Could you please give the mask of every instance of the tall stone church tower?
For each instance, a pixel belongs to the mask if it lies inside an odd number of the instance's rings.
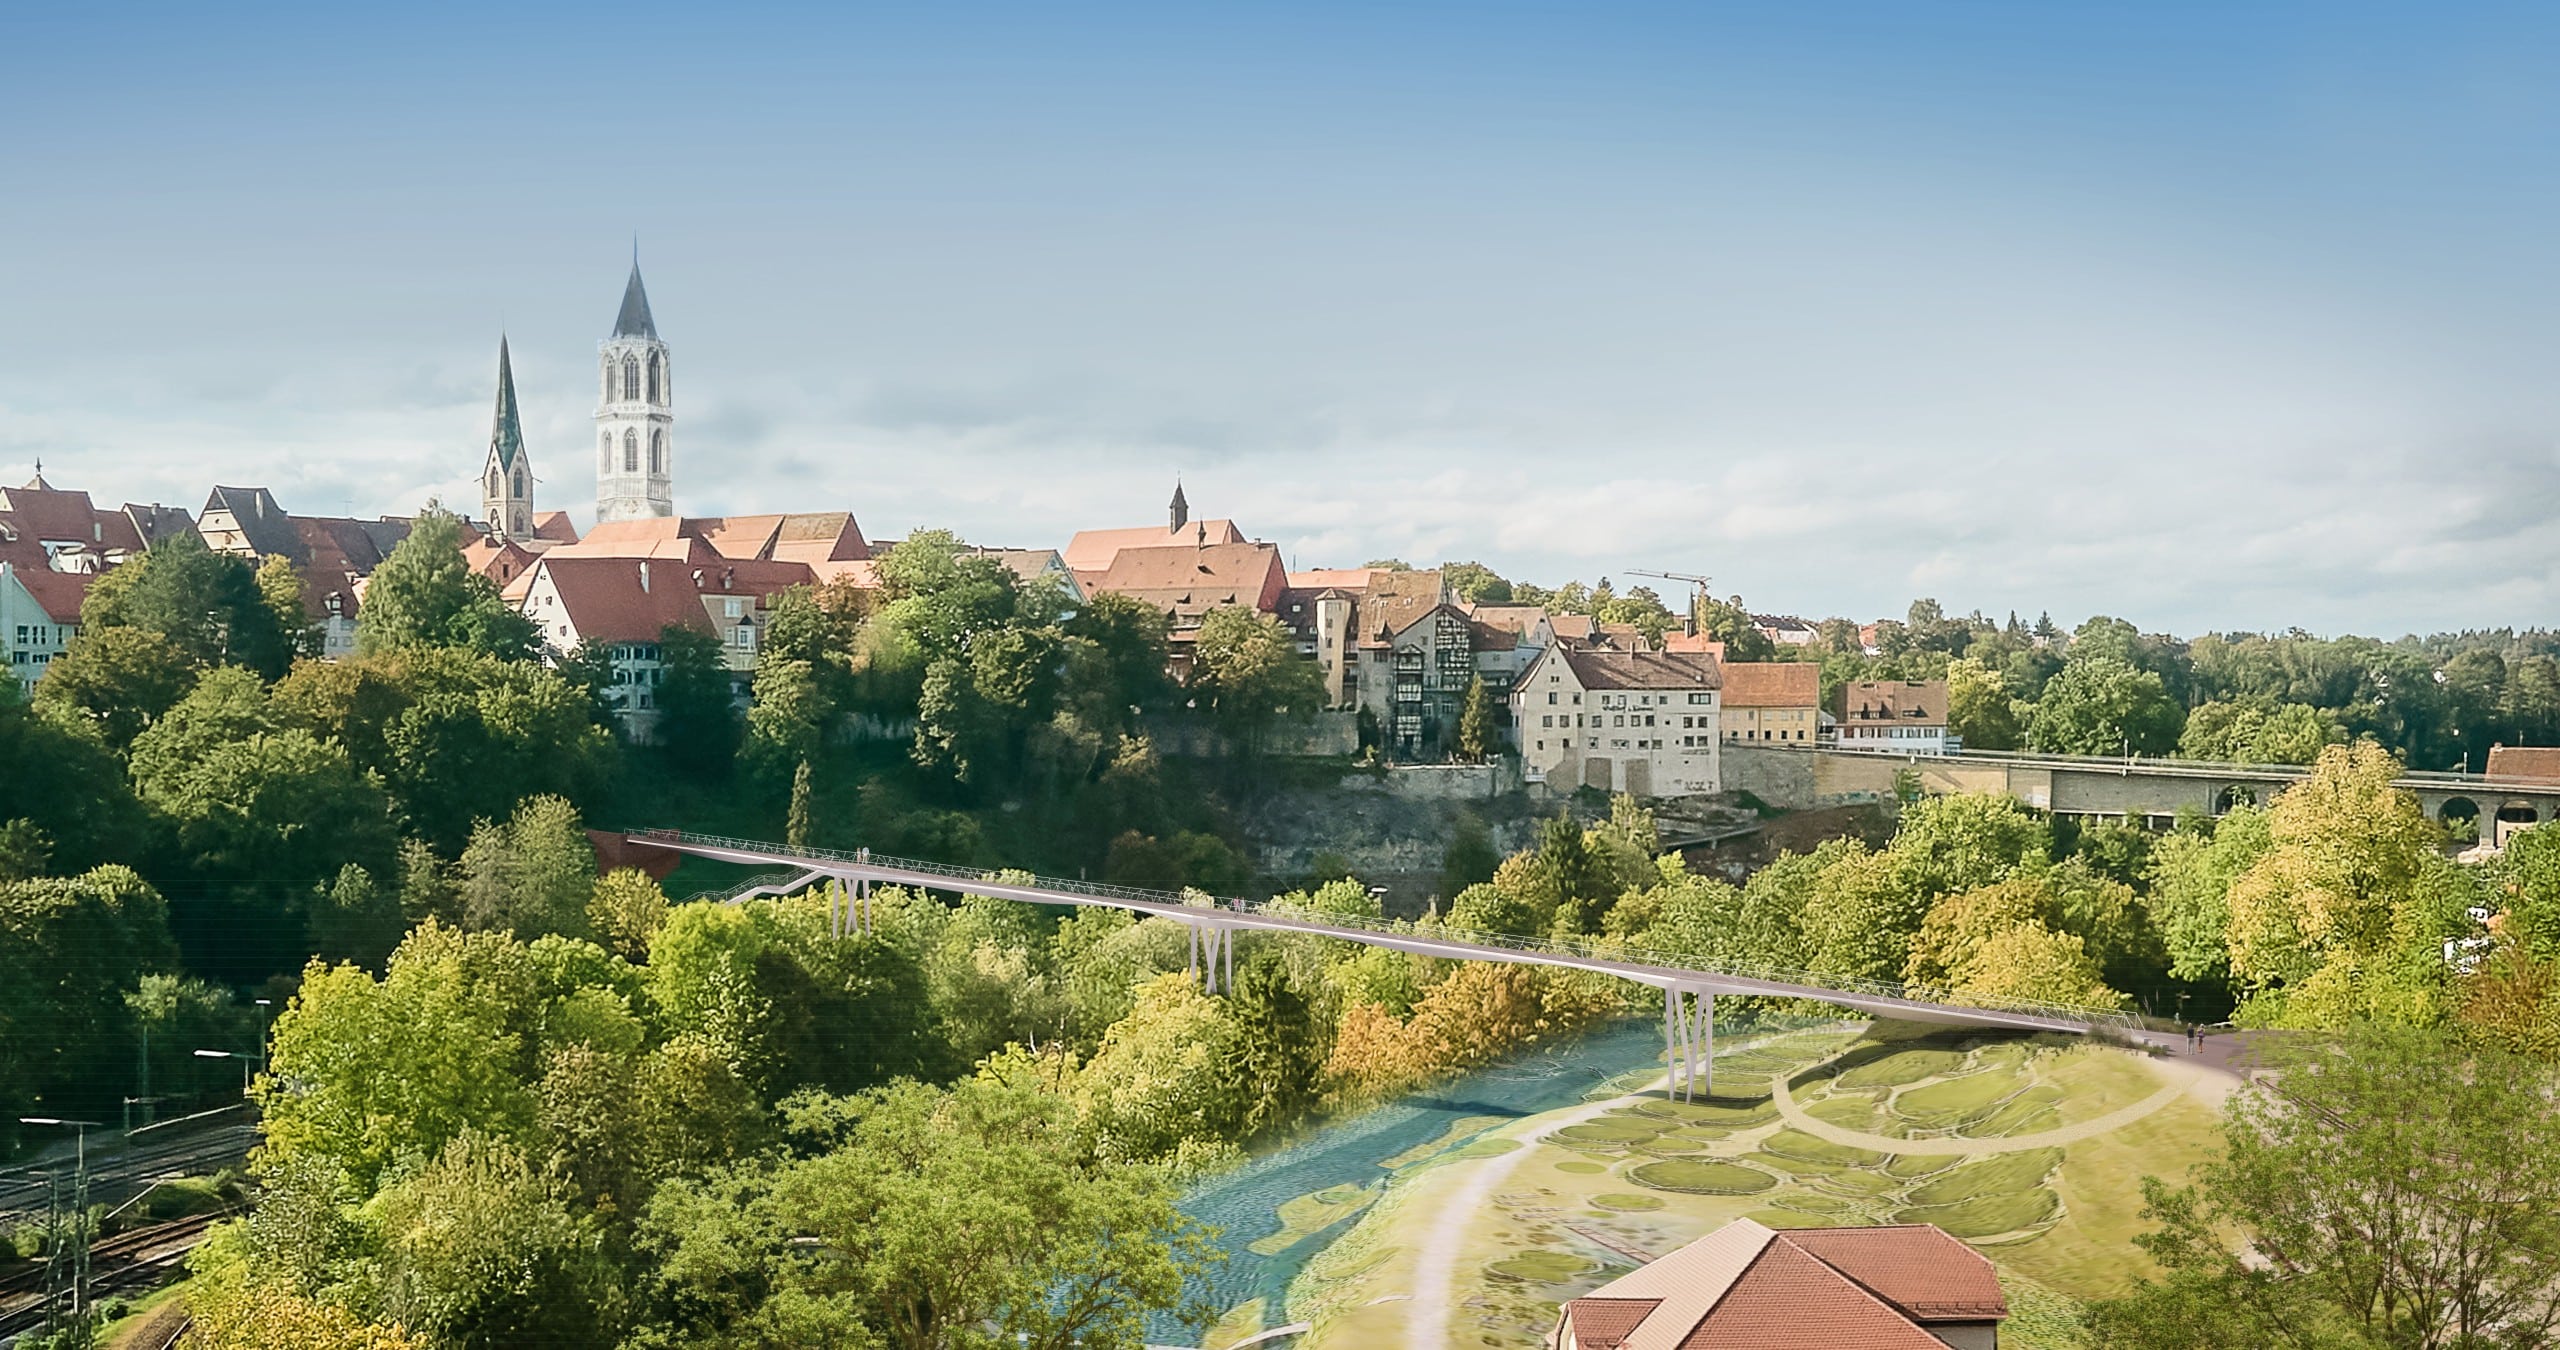
[[[601,522],[673,515],[671,382],[667,347],[657,336],[636,256],[612,335],[599,345],[603,396],[595,416],[599,428],[596,520]]]
[[[483,518],[493,532],[501,537],[520,540],[532,538],[534,532],[530,491],[533,479],[521,429],[507,341],[502,337],[492,436],[483,473]]]

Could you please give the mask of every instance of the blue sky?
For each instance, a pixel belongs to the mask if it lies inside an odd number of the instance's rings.
[[[679,505],[690,514],[849,505],[875,536],[944,524],[991,543],[1059,543],[1071,528],[1155,520],[1178,472],[1196,508],[1283,544],[1295,566],[1468,556],[1548,582],[1646,568],[1706,572],[1762,609],[1878,616],[1924,593],[1959,609],[2118,613],[2153,628],[2302,627],[2384,633],[2560,620],[2559,20],[2547,6],[1378,4],[848,7],[0,7],[0,473],[42,455],[49,476],[110,498],[198,503],[211,481],[268,483],[297,511],[406,512],[432,492],[463,501],[485,443],[497,335],[510,334],[544,506],[586,507],[594,345],[610,324],[634,233],[677,372]]]

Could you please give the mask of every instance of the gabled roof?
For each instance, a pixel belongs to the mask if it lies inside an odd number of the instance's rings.
[[[258,558],[283,555],[300,563],[299,540],[290,518],[264,487],[236,487],[216,485],[211,491],[199,518],[222,512],[229,513],[252,551]]]
[[[666,627],[676,626],[711,632],[690,565],[659,560],[613,557],[564,557],[558,549],[542,557],[527,578],[528,593],[547,580],[577,641],[656,642]],[[558,621],[551,613],[536,610],[531,616],[546,626]]]
[[[597,523],[586,535],[554,550],[571,556],[682,557],[698,560],[781,561],[810,564],[859,560],[870,556],[870,550],[850,512],[824,512],[722,517],[649,517]]]
[[[1290,588],[1313,591],[1336,589],[1355,592],[1365,590],[1373,576],[1383,574],[1385,569],[1364,568],[1302,570],[1287,573],[1287,583]]]
[[[617,338],[639,337],[654,341],[658,338],[638,263],[635,257],[612,335]]]
[[[1355,626],[1361,646],[1381,646],[1449,601],[1442,573],[1436,569],[1424,571],[1399,571],[1373,570],[1367,592],[1360,598]]]
[[[1120,549],[1108,568],[1087,586],[1088,591],[1125,594],[1167,611],[1179,621],[1195,620],[1209,610],[1231,604],[1268,612],[1283,589],[1285,576],[1276,545],[1240,542],[1202,546],[1185,545]]]
[[[1554,614],[1549,617],[1550,628],[1560,642],[1573,643],[1588,643],[1593,636],[1594,622],[1590,615],[1564,614]]]
[[[1887,1350],[1943,1350],[1946,1343],[1926,1329],[1931,1324],[1990,1322],[2006,1317],[2007,1305],[1990,1262],[1957,1239],[1929,1225],[1777,1231],[1741,1218],[1564,1306],[1552,1344],[1573,1343],[1588,1350],[1704,1350],[1708,1347],[1749,1347],[1753,1350],[1825,1350],[1842,1345]]]
[[[1665,632],[1659,649],[1666,651],[1697,654],[1701,653],[1713,656],[1722,662],[1725,656],[1726,644],[1703,633]]]
[[[1117,553],[1124,549],[1162,547],[1175,545],[1194,546],[1244,543],[1244,536],[1230,519],[1209,519],[1189,522],[1178,529],[1163,526],[1077,531],[1063,552],[1067,567],[1080,574],[1098,574],[1108,569]]]
[[[1820,703],[1820,666],[1811,662],[1750,662],[1722,664],[1724,683],[1723,705],[1729,708],[1754,707],[1818,707]]]
[[[1583,689],[1663,689],[1696,690],[1721,688],[1722,668],[1712,657],[1698,654],[1574,649],[1560,647],[1552,651],[1566,661]]]
[[[1478,623],[1507,630],[1526,638],[1541,622],[1549,622],[1550,632],[1554,629],[1546,610],[1538,605],[1478,603],[1468,607],[1470,617]]]
[[[776,532],[769,555],[772,559],[809,563],[858,560],[870,557],[872,553],[851,511],[785,514]]]
[[[495,409],[490,453],[502,469],[512,471],[523,454],[523,441],[507,341],[502,335]]]
[[[57,572],[41,564],[30,566],[7,560],[0,560],[0,569],[17,582],[55,624],[77,625],[87,590],[95,578],[95,573]]]
[[[534,539],[558,543],[574,543],[580,538],[567,511],[555,510],[537,513],[534,519]]]

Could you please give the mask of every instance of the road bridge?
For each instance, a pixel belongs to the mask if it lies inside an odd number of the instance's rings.
[[[827,899],[832,933],[844,937],[871,927],[870,889],[883,884],[1044,904],[1112,908],[1180,922],[1192,930],[1190,971],[1212,993],[1232,988],[1234,934],[1244,932],[1312,935],[1436,958],[1536,965],[1600,973],[1663,990],[1666,1051],[1685,1096],[1710,1081],[1713,1000],[1719,994],[1819,1001],[1874,1017],[1944,1025],[2085,1034],[2102,1029],[2131,1034],[2139,1024],[2123,1011],[2004,999],[1955,1002],[1943,991],[1796,971],[1701,965],[1692,957],[1595,944],[1329,915],[1201,895],[979,871],[855,850],[788,849],[765,842],[665,831],[639,831],[624,837],[626,847],[782,871],[732,892],[730,901],[819,890]]]
[[[2283,789],[2307,776],[2308,767],[2132,757],[2093,757],[1975,751],[1940,756],[1906,755],[1834,748],[1729,743],[1721,748],[1726,786],[1750,791],[1773,805],[1795,809],[1891,798],[1898,773],[1909,769],[1926,793],[1998,792],[2057,815],[2141,819],[2165,826],[2183,811],[2218,816],[2238,805],[2264,805]],[[2394,781],[2415,796],[2430,819],[2445,823],[2477,819],[2482,841],[2497,842],[2517,830],[2560,818],[2560,781],[2412,770]]]

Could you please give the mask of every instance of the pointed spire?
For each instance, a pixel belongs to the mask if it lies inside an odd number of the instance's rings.
[[[638,337],[654,340],[658,338],[639,268],[635,235],[633,264],[612,336],[617,338]]]
[[[1170,531],[1180,531],[1188,521],[1188,504],[1178,477],[1177,486],[1170,503]]]
[[[523,440],[507,339],[502,335],[498,382],[490,452],[503,468],[511,472],[523,454]]]

